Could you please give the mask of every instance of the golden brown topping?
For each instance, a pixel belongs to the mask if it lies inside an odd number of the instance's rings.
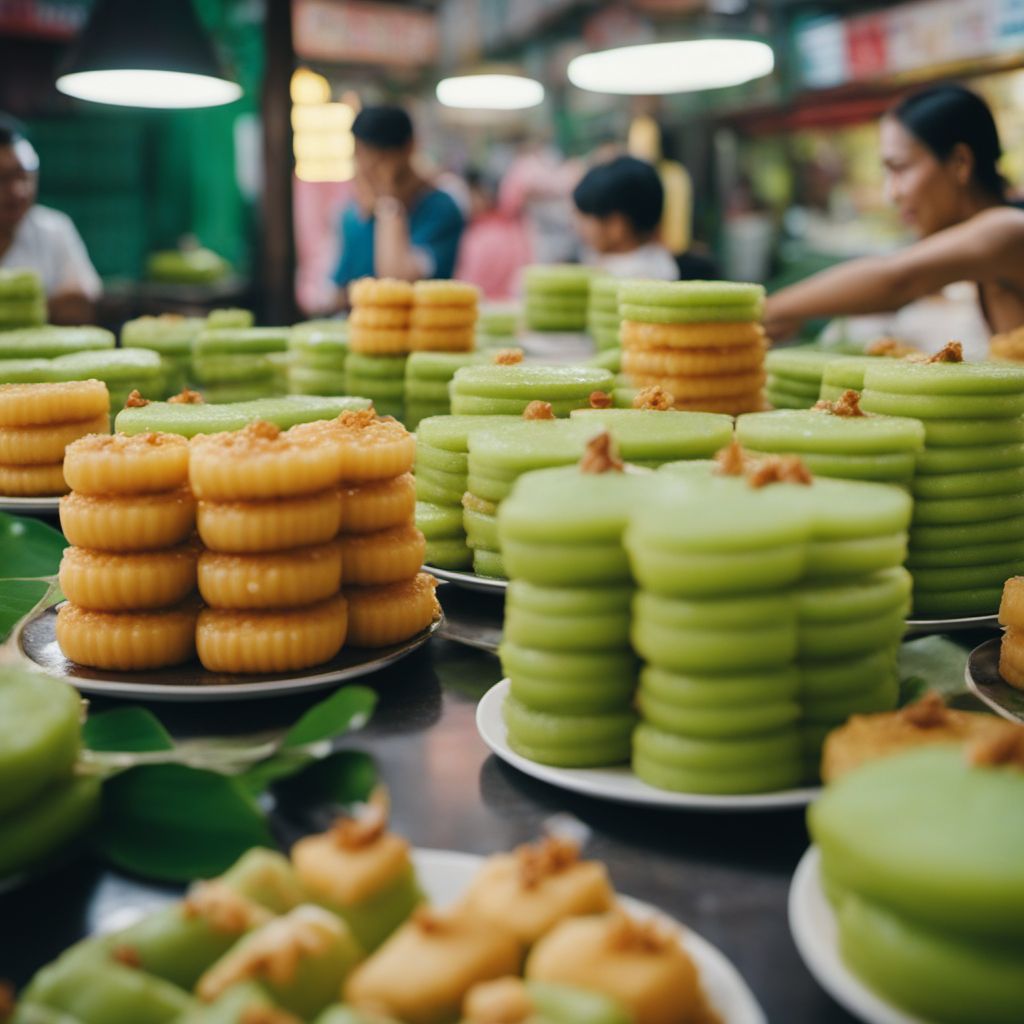
[[[721,449],[714,457],[715,466],[714,473],[721,476],[742,476],[753,461],[744,451],[739,441],[735,439],[725,448]]]
[[[376,412],[370,408],[365,410],[346,410],[339,414],[336,420],[337,424],[347,430],[354,431],[366,430],[372,427],[378,418]]]
[[[115,452],[121,454],[156,447],[174,448],[188,446],[188,439],[174,434],[150,432],[132,435],[122,434],[91,434],[78,439],[66,448],[66,452],[103,451]]]
[[[390,809],[389,795],[386,786],[377,785],[360,814],[338,820],[330,831],[333,839],[338,847],[349,850],[357,849],[370,845],[378,840],[387,831]]]
[[[866,413],[860,407],[860,394],[856,390],[848,389],[842,393],[840,397],[834,401],[822,400],[818,401],[812,408],[817,411],[822,411],[838,417],[853,418],[859,418],[866,417]]]
[[[168,398],[168,403],[173,404],[204,404],[204,399],[201,393],[197,391],[186,388],[177,394]]]
[[[967,759],[969,764],[981,767],[1008,767],[1024,771],[1024,727],[1008,722],[1001,723],[1002,727],[991,735],[980,738],[967,748]]]
[[[276,424],[263,420],[256,420],[244,427],[242,432],[255,439],[274,440],[281,434],[281,429]]]
[[[252,1005],[245,1008],[239,1017],[239,1024],[301,1024],[301,1019],[283,1010],[273,1007]]]
[[[515,365],[523,362],[524,356],[523,350],[519,348],[505,348],[496,351],[493,357],[493,363],[496,365]]]
[[[111,952],[111,957],[115,962],[127,967],[134,968],[141,968],[142,962],[139,953],[134,947],[127,945],[117,945]]]
[[[873,356],[881,356],[895,358],[901,358],[919,354],[919,350],[914,346],[893,337],[881,337],[869,344],[866,349],[866,354]]]
[[[654,919],[638,920],[631,917],[621,909],[614,912],[607,936],[609,947],[614,950],[654,954],[658,954],[671,946],[678,940],[668,927]]]
[[[790,483],[804,485],[810,485],[813,481],[813,476],[801,459],[793,454],[788,456],[770,456],[758,461],[747,473],[747,480],[750,487],[755,490],[774,483]]]
[[[552,420],[556,418],[551,403],[536,400],[530,402],[525,408],[522,415],[523,420]]]
[[[464,1017],[472,1024],[520,1024],[531,1017],[534,1007],[523,979],[516,977],[508,977],[476,985],[468,994],[463,1005]]]
[[[632,402],[633,408],[638,409],[656,411],[668,411],[673,409],[676,397],[659,385],[652,385],[642,389],[637,393]]]
[[[609,472],[623,472],[624,464],[618,455],[611,435],[607,432],[603,432],[592,439],[588,444],[579,464],[580,472],[588,474],[599,474]]]
[[[133,389],[129,394],[125,402],[125,408],[133,408],[144,407],[150,404],[149,400],[144,398],[141,394],[138,389]]]
[[[950,721],[950,714],[941,695],[935,691],[928,691],[921,698],[901,709],[898,713],[901,718],[908,723],[920,729],[927,729],[944,727]]]
[[[182,915],[187,918],[201,917],[206,920],[214,931],[230,934],[239,934],[267,921],[271,915],[262,907],[247,899],[223,883],[215,881],[198,881],[192,885],[182,905]]]
[[[610,408],[613,404],[613,397],[604,391],[596,390],[589,395],[589,404],[591,408],[598,409],[605,409]]]
[[[534,844],[525,844],[516,848],[515,852],[521,885],[526,889],[536,888],[545,878],[567,870],[579,862],[579,845],[563,837],[549,836]]]
[[[416,928],[425,935],[436,935],[445,931],[451,926],[451,919],[431,907],[420,905],[411,914],[410,919]]]
[[[962,343],[955,341],[951,341],[944,346],[940,351],[929,357],[924,361],[928,363],[963,363],[963,354]]]

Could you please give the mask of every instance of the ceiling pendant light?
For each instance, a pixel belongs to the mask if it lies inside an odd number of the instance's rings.
[[[696,39],[692,40],[636,45],[585,54],[572,59],[568,67],[568,78],[573,85],[588,91],[630,95],[650,95],[698,91],[738,85],[770,74],[775,66],[772,48],[763,42],[746,39]]]
[[[195,108],[221,105],[239,99],[243,89],[224,74],[210,38],[197,17],[191,0],[98,0],[84,28],[72,44],[56,82],[57,90],[79,99],[122,106],[157,108]]]
[[[485,110],[519,110],[536,106],[543,102],[545,93],[544,87],[540,82],[522,75],[502,73],[480,73],[447,78],[439,82],[436,88],[436,97],[442,105],[451,108]]]

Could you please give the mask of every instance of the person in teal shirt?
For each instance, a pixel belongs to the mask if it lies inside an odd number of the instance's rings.
[[[391,106],[372,106],[364,108],[355,118],[352,129],[355,140],[355,199],[344,209],[341,220],[341,256],[333,280],[343,293],[352,281],[367,276],[396,278],[410,280],[452,277],[464,219],[453,199],[421,177],[413,167],[414,132],[410,117],[402,108]]]

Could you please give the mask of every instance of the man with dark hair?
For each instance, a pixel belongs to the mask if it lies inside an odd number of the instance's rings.
[[[592,261],[615,276],[673,280],[678,278],[678,267],[671,253],[656,238],[664,203],[664,190],[655,168],[648,163],[630,156],[620,156],[590,169],[575,188],[573,197],[577,210],[577,225],[582,241],[595,254]]]
[[[464,220],[452,198],[420,177],[412,166],[413,126],[408,114],[397,106],[373,106],[364,108],[355,119],[352,130],[355,137],[355,201],[343,211],[341,226],[341,257],[333,281],[344,290],[350,282],[363,276],[392,277],[408,280],[451,277]]]
[[[49,320],[54,323],[77,324],[88,322],[93,318],[95,302],[101,293],[101,281],[90,260],[83,242],[69,217],[64,213],[36,204],[39,160],[35,150],[13,122],[0,115],[0,268],[33,270],[40,275],[47,298]]]

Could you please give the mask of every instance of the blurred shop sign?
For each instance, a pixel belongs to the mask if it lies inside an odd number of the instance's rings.
[[[922,0],[847,18],[827,17],[799,22],[794,26],[794,42],[800,83],[809,88],[825,88],[985,58],[1024,46],[1024,0]]]
[[[293,0],[292,13],[294,48],[300,58],[333,62],[418,66],[434,64],[438,58],[439,45],[436,19],[431,12],[367,0]]]
[[[39,38],[61,39],[73,37],[82,27],[88,14],[88,6],[80,0],[0,0],[0,33],[11,35],[18,35]]]

